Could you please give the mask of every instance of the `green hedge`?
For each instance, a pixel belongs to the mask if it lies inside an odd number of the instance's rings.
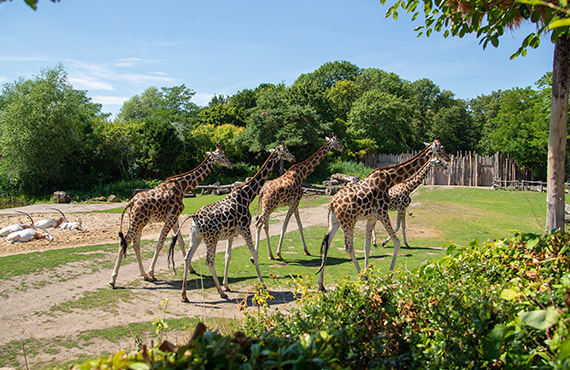
[[[511,239],[481,243],[475,240],[467,247],[448,246],[446,256],[425,265],[416,271],[396,271],[392,277],[371,267],[361,279],[345,279],[335,289],[325,293],[315,292],[303,277],[296,278],[297,291],[301,296],[298,306],[290,313],[260,311],[247,313],[241,331],[231,336],[223,336],[210,332],[181,346],[174,346],[165,341],[162,347],[127,356],[120,353],[111,358],[95,360],[75,367],[79,369],[108,368],[160,369],[205,368],[273,368],[277,369],[346,368],[495,369],[561,369],[570,367],[569,309],[570,305],[570,233],[554,233],[549,235],[517,234]]]

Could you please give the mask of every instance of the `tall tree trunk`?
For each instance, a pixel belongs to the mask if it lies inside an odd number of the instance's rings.
[[[548,146],[547,192],[547,207],[546,230],[548,232],[553,229],[564,229],[564,215],[565,195],[564,182],[565,172],[566,142],[568,134],[567,126],[570,80],[570,40],[565,36],[560,36],[555,43],[553,67],[552,96],[551,116]]]

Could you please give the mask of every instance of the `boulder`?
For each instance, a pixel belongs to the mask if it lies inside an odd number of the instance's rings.
[[[114,195],[109,195],[107,198],[107,202],[121,202],[121,199],[118,197]]]
[[[66,192],[62,191],[57,191],[53,193],[53,202],[56,203],[69,203],[71,202],[71,198]]]

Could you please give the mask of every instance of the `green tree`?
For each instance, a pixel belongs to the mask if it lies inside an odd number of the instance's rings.
[[[534,170],[537,176],[544,177],[546,173],[546,168],[548,148],[548,129],[549,107],[544,104],[544,95],[548,94],[546,90],[538,91],[528,87],[508,90],[501,93],[501,105],[493,121],[495,128],[489,135],[491,143],[495,151],[501,151],[511,155],[515,160],[525,168]]]
[[[288,97],[292,104],[303,106],[309,106],[315,109],[321,119],[321,123],[334,121],[334,111],[332,102],[328,93],[335,85],[340,80],[354,81],[360,72],[360,68],[349,62],[345,61],[335,61],[326,63],[313,72],[299,76],[292,86],[288,89]]]
[[[470,151],[475,149],[476,144],[479,140],[480,134],[473,125],[471,117],[464,103],[458,102],[451,106],[440,109],[433,117],[433,122],[430,128],[429,137],[439,137],[445,145],[446,149],[449,153],[455,153],[461,150],[466,151]]]
[[[145,117],[138,141],[140,141],[140,151],[138,160],[140,171],[139,176],[145,178],[162,179],[171,176],[184,170],[182,163],[186,163],[184,149],[184,143],[183,139],[175,128],[168,119],[160,115]]]
[[[257,108],[250,116],[246,128],[237,139],[237,144],[244,148],[248,148],[249,152],[254,153],[256,161],[266,157],[267,150],[274,148],[279,142],[284,142],[290,150],[298,158],[306,158],[314,152],[315,146],[321,145],[320,140],[320,134],[316,129],[317,116],[312,108],[295,105],[291,105],[283,103],[271,108]]]
[[[411,85],[408,81],[402,79],[395,73],[390,72],[390,73],[377,68],[367,68],[362,71],[362,73],[357,76],[355,82],[360,85],[361,88],[364,92],[372,90],[378,90],[387,92],[397,97],[408,100],[412,99],[413,93]]]
[[[30,80],[21,79],[13,83],[4,85],[0,98],[0,173],[5,187],[25,194],[36,195],[62,187],[80,184],[85,181],[85,177],[90,175],[95,165],[93,161],[94,141],[92,125],[104,121],[106,117],[100,112],[101,106],[90,101],[84,91],[74,90],[67,80],[67,75],[61,65],[54,68],[45,70],[38,76]]]
[[[345,80],[341,80],[336,82],[334,86],[328,91],[328,94],[333,106],[336,118],[346,121],[352,105],[362,94],[362,90],[359,84],[352,81]]]
[[[513,28],[525,21],[536,25],[536,31],[527,35],[519,49],[510,57],[525,56],[529,47],[538,48],[542,36],[550,33],[550,39],[554,45],[552,93],[548,148],[547,195],[547,208],[546,227],[547,231],[557,228],[564,230],[565,215],[564,211],[565,199],[565,186],[564,188],[568,111],[568,103],[570,92],[570,40],[569,36],[570,18],[570,9],[568,1],[542,0],[505,0],[499,4],[490,0],[454,1],[447,2],[443,1],[433,2],[429,0],[397,0],[388,10],[385,16],[392,16],[397,20],[399,8],[413,14],[412,19],[416,19],[422,11],[419,5],[423,4],[424,24],[416,28],[420,35],[424,33],[428,36],[434,31],[443,32],[444,37],[451,35],[461,37],[467,34],[476,34],[485,48],[489,43],[498,48],[500,38],[504,33],[505,28]],[[381,0],[382,5],[388,0]]]
[[[364,154],[378,151],[382,153],[401,153],[411,149],[410,144],[414,142],[414,133],[412,124],[414,112],[411,105],[389,93],[377,90],[371,90],[362,95],[353,105],[348,117],[348,126],[347,130],[352,142],[347,144],[349,154],[358,158]]]
[[[245,111],[241,108],[226,104],[218,104],[202,109],[198,114],[197,118],[199,124],[210,124],[216,126],[227,124],[231,124],[237,126],[244,127],[246,123],[247,117]]]
[[[495,153],[497,148],[493,146],[490,139],[490,135],[496,128],[494,121],[501,105],[501,91],[495,91],[488,95],[481,95],[476,98],[469,100],[468,104],[473,122],[473,126],[481,133],[481,137],[476,147],[477,154],[485,155],[491,155]]]

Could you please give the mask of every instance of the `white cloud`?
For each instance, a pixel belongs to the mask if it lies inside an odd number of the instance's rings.
[[[125,58],[119,59],[118,64],[117,62],[116,66],[121,67],[130,67],[136,64],[143,63],[144,61],[143,59],[134,57],[130,57],[132,58]]]
[[[169,84],[171,83],[175,83],[177,80],[173,78],[165,76],[150,75],[142,74],[121,74],[117,76],[120,79],[133,83],[165,83]]]
[[[109,83],[93,77],[85,76],[78,76],[70,75],[69,78],[70,83],[77,89],[88,90],[114,90],[113,85]]]
[[[95,96],[91,98],[93,102],[106,105],[122,105],[125,101],[129,99],[128,97],[112,96]]]

